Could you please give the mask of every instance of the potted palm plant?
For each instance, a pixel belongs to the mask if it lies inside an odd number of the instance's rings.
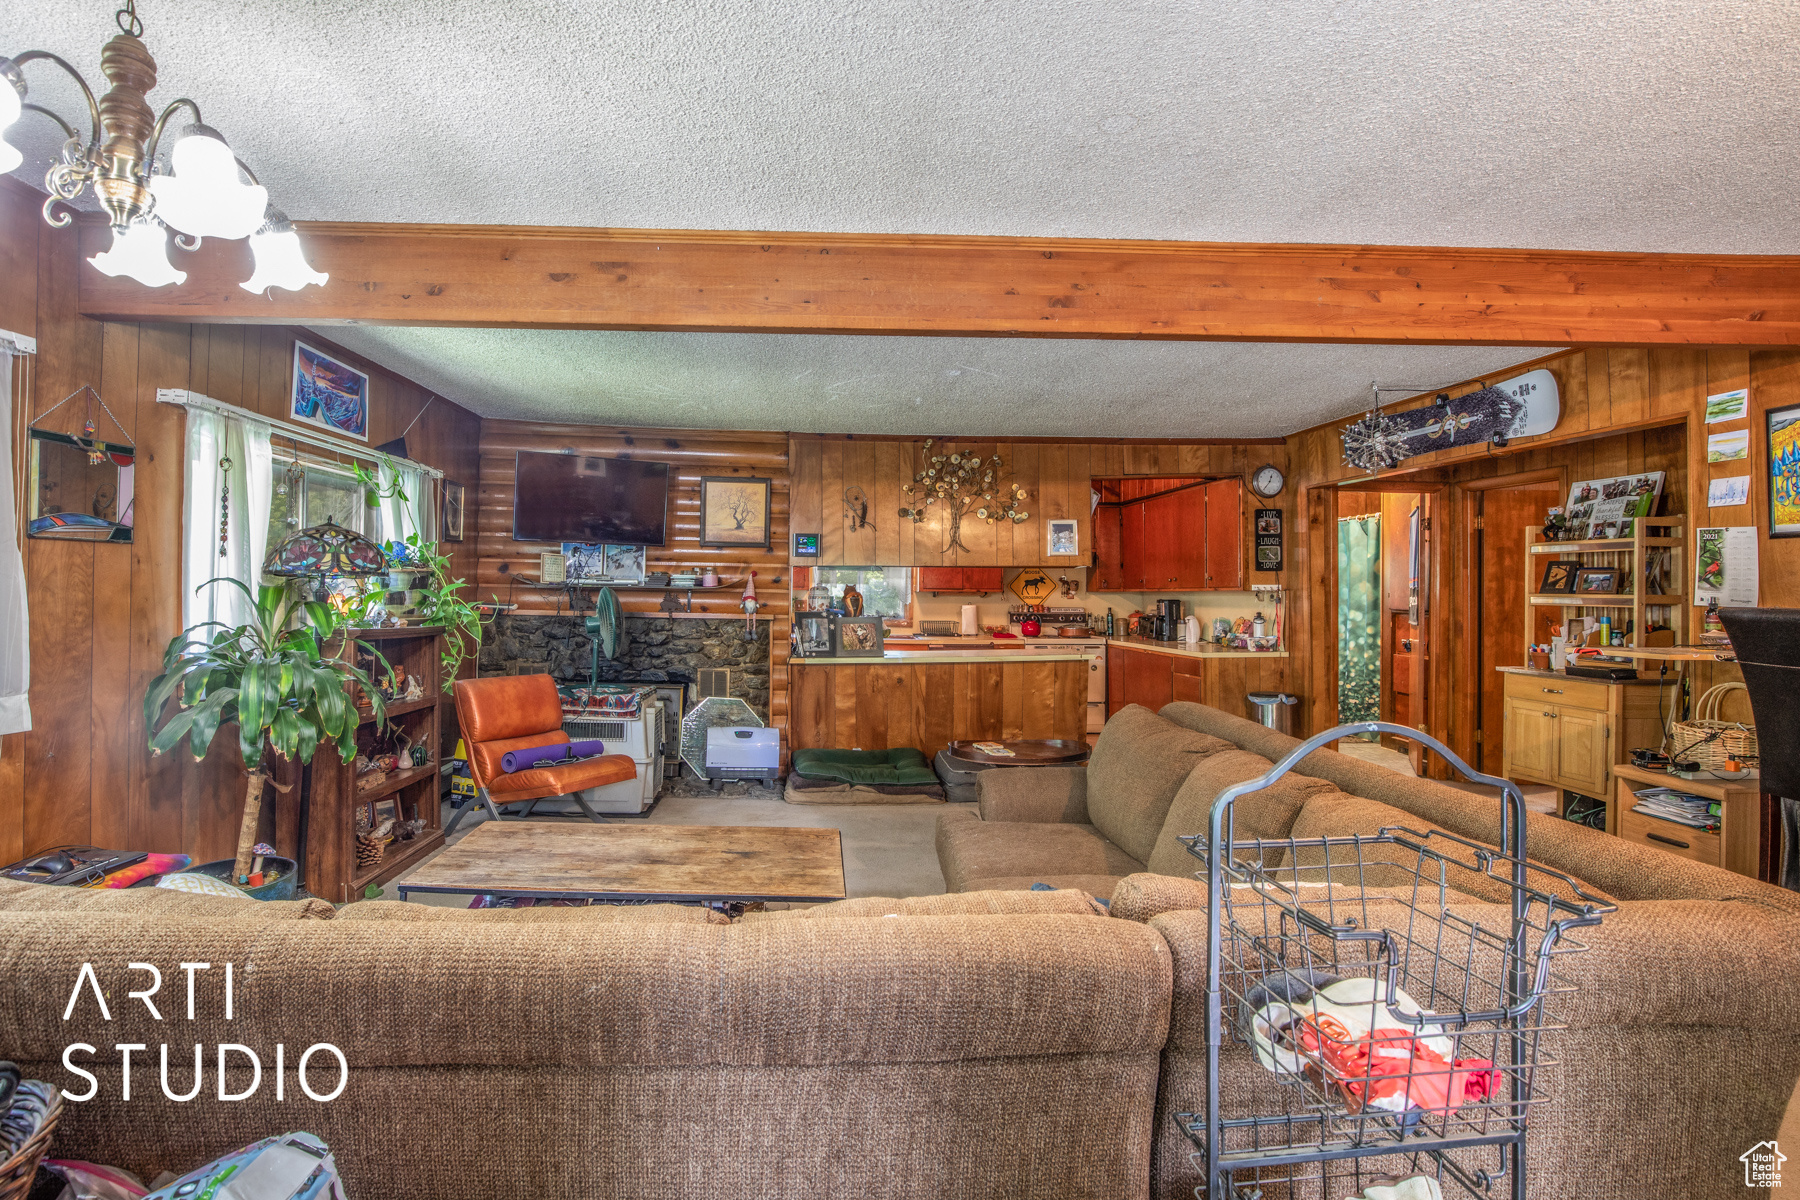
[[[173,749],[185,738],[196,760],[203,758],[219,730],[234,725],[247,776],[238,844],[229,879],[241,887],[250,873],[264,787],[268,780],[267,753],[306,764],[322,742],[333,742],[345,762],[355,757],[359,713],[346,688],[354,683],[370,699],[377,722],[386,716],[382,697],[364,672],[327,652],[343,621],[326,603],[298,601],[285,586],[262,585],[254,595],[243,581],[222,577],[206,583],[236,586],[253,602],[254,622],[236,626],[206,621],[183,630],[167,647],[162,672],[151,682],[143,703],[152,754]],[[177,704],[163,719],[170,699]],[[211,636],[196,636],[211,627]]]

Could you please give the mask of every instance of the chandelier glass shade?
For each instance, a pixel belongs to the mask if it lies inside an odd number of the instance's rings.
[[[27,113],[38,114],[59,126],[66,138],[59,156],[46,172],[43,217],[55,229],[70,225],[72,202],[91,189],[113,228],[113,248],[88,260],[105,274],[130,277],[152,288],[185,281],[186,274],[169,263],[166,229],[177,230],[176,248],[192,252],[204,238],[250,239],[256,269],[245,287],[259,292],[269,285],[296,288],[326,282],[328,276],[310,269],[288,219],[270,206],[267,192],[218,131],[202,123],[199,106],[189,98],[176,99],[156,116],[145,99],[157,81],[157,65],[141,38],[144,29],[131,0],[116,14],[121,31],[101,48],[101,70],[110,87],[99,99],[74,67],[51,52],[33,50],[0,59],[0,174],[21,165],[22,153],[4,140],[6,131]],[[75,80],[87,104],[87,133],[49,109],[30,102],[23,67],[47,61]],[[192,116],[169,148],[166,169],[157,159],[169,121],[183,110]]]

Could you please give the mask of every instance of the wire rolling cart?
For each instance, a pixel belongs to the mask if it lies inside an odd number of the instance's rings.
[[[1207,834],[1180,839],[1206,867],[1196,877],[1208,884],[1205,1111],[1173,1115],[1196,1149],[1204,1200],[1344,1200],[1375,1184],[1425,1174],[1447,1195],[1524,1199],[1527,1111],[1546,1098],[1539,1074],[1555,1062],[1545,1054],[1545,1036],[1558,1028],[1552,1004],[1572,989],[1557,963],[1587,948],[1570,931],[1597,924],[1615,909],[1563,874],[1526,863],[1524,796],[1514,783],[1476,772],[1442,743],[1415,729],[1379,721],[1339,725],[1304,742],[1259,778],[1231,785],[1212,804]],[[1395,825],[1371,835],[1235,840],[1234,803],[1273,784],[1313,751],[1348,735],[1393,733],[1431,747],[1468,780],[1501,789],[1501,851],[1437,830],[1419,832]]]

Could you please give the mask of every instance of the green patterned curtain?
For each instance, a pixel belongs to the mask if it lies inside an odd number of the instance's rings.
[[[1339,722],[1372,721],[1380,719],[1381,661],[1381,546],[1379,513],[1365,516],[1340,518],[1338,528],[1338,554]]]

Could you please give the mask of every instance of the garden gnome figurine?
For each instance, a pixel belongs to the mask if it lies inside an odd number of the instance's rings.
[[[746,614],[746,640],[754,641],[756,637],[755,616],[759,603],[754,584],[755,572],[750,570],[742,596],[741,604]]]

